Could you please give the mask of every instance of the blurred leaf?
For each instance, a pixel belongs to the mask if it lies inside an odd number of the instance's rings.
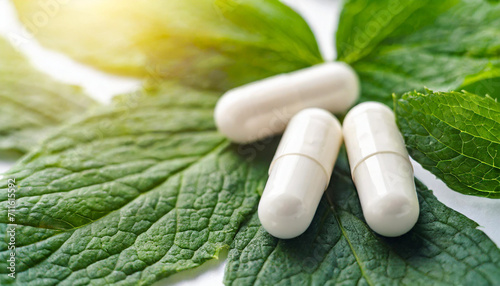
[[[360,76],[362,85],[362,101],[375,100],[391,105],[392,101],[391,93],[401,94],[414,89],[421,91],[426,87],[434,90],[447,91],[465,88],[475,93],[478,84],[491,95],[498,98],[500,93],[498,78],[500,71],[500,6],[483,0],[449,0],[443,1],[421,0],[401,1],[383,0],[379,1],[349,0],[345,5],[341,16],[337,38],[337,48],[340,60],[350,63]]]
[[[461,193],[492,198],[500,198],[500,104],[493,99],[462,92],[433,92],[428,90],[424,93],[412,92],[405,94],[394,102],[398,124],[404,137],[410,154],[415,160],[442,180],[451,188]]]
[[[276,0],[173,0],[169,1],[153,0],[136,1],[106,0],[67,1],[63,4],[46,5],[38,1],[13,0],[20,18],[28,29],[46,46],[66,53],[78,60],[108,71],[128,75],[144,77],[158,77],[180,79],[183,84],[197,87],[223,90],[276,74],[300,69],[322,61],[314,36],[303,19],[288,7]],[[41,18],[46,19],[43,25],[37,25]]]
[[[489,77],[489,74],[485,73],[486,77],[478,78],[472,76],[469,84],[467,78],[463,85],[459,89],[464,90],[474,94],[488,95],[497,100],[500,100],[500,69],[497,74],[491,74],[491,77]]]
[[[91,106],[96,104],[93,100],[83,94],[79,87],[66,85],[53,80],[48,76],[34,69],[29,62],[4,39],[0,37],[0,150],[5,152],[12,151],[23,153],[32,149],[56,127],[83,112]]]
[[[225,285],[498,285],[500,281],[500,250],[485,234],[476,229],[477,224],[440,203],[425,186],[417,181],[417,186],[421,210],[418,222],[410,232],[398,238],[388,238],[377,235],[368,227],[363,217],[356,191],[350,176],[346,155],[342,152],[326,195],[330,204],[325,198],[317,211],[312,224],[306,232],[297,238],[289,240],[279,240],[269,235],[261,226],[256,213],[244,225],[234,240],[226,268]]]

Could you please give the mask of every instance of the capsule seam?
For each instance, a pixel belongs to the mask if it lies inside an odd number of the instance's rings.
[[[404,156],[401,154],[397,152],[391,151],[379,151],[381,152],[376,152],[365,157],[361,160],[352,168],[351,169],[351,176],[354,182],[355,180],[355,172],[358,166],[368,159],[376,155],[383,154],[395,154],[405,159],[410,162],[410,165],[412,169],[412,172],[414,172],[414,170],[413,166],[410,161],[408,156]]]
[[[298,155],[309,158],[318,164],[324,172],[327,178],[329,179],[330,177],[327,171],[321,163],[316,159],[306,154],[302,153],[285,153],[287,154],[283,154],[273,160],[268,171],[268,174],[270,174],[274,166],[275,162],[281,158],[286,156],[289,155]]]

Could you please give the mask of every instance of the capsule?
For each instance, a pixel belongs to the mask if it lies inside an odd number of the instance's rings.
[[[341,62],[329,62],[287,74],[282,74],[239,87],[229,91],[221,97],[216,106],[214,116],[218,130],[232,141],[238,143],[247,143],[277,134],[282,133],[290,119],[302,109],[314,107],[325,109],[334,113],[344,113],[352,106],[359,96],[359,81],[357,75],[349,65]]]
[[[289,239],[300,235],[307,229],[311,222],[321,199],[323,193],[328,185],[331,175],[342,141],[342,132],[340,124],[337,119],[328,112],[317,108],[310,108],[300,112],[292,118],[281,140],[269,169],[269,177],[259,204],[258,213],[262,225],[270,234],[278,238]]]
[[[385,105],[373,102],[367,102],[358,105],[351,110],[346,116],[343,123],[343,132],[353,180],[356,186],[365,219],[371,229],[383,236],[392,237],[403,235],[411,229],[418,220],[419,212],[419,207],[414,180],[413,169],[405,145],[404,140],[395,122],[395,117],[392,111]]]

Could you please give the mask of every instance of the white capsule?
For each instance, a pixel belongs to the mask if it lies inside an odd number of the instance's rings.
[[[350,66],[341,62],[329,62],[287,74],[279,75],[251,83],[229,91],[221,97],[216,106],[214,115],[217,127],[219,131],[233,141],[239,143],[247,143],[283,132],[290,118],[302,109],[314,107],[325,109],[334,113],[342,113],[352,106],[359,96],[359,81],[356,74]]]
[[[302,111],[293,117],[285,131],[269,169],[269,177],[259,204],[258,213],[262,225],[270,234],[276,237],[286,239],[295,237],[303,233],[311,223],[324,191],[328,185],[331,175],[342,141],[342,133],[340,124],[337,119],[328,112],[317,108],[310,108]]]
[[[402,235],[409,231],[417,222],[419,214],[419,206],[414,181],[413,169],[405,145],[404,140],[396,124],[393,112],[385,105],[373,102],[366,102],[356,106],[347,114],[343,123],[343,132],[353,180],[356,186],[366,222],[376,232],[384,236],[393,237]]]

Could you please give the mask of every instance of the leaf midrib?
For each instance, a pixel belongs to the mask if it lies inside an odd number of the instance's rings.
[[[349,238],[345,230],[337,213],[332,211],[332,213],[334,216],[338,224],[343,236],[348,244],[351,251],[353,255],[360,270],[362,276],[370,286],[375,286],[375,285],[367,275],[362,263]]]

